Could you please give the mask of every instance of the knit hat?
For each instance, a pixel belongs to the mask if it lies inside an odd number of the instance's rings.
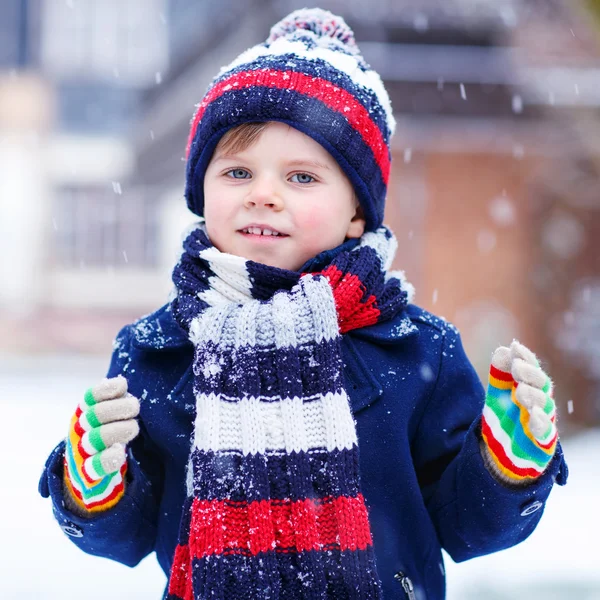
[[[351,182],[364,212],[367,230],[374,230],[382,224],[391,160],[389,142],[395,126],[389,97],[378,74],[366,64],[356,44],[353,32],[342,18],[322,9],[301,9],[290,14],[274,26],[265,42],[247,50],[221,71],[211,84],[192,119],[187,148],[186,189],[185,193],[189,210],[202,217],[204,206],[203,181],[206,169],[216,146],[221,138],[229,129],[248,122],[278,121],[286,123],[314,139],[332,155]]]

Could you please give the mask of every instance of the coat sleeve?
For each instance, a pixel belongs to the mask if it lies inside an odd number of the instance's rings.
[[[51,497],[54,517],[73,543],[86,553],[108,558],[132,567],[137,564],[155,548],[158,506],[163,483],[162,469],[141,422],[140,433],[128,446],[128,467],[124,496],[114,508],[91,518],[82,518],[69,511],[65,506],[63,495],[63,462],[65,442],[60,442],[49,456],[39,482],[39,493],[44,497]],[[127,326],[119,332],[114,344],[114,349],[107,377],[114,377],[120,374],[127,376],[129,361],[130,330]]]
[[[530,535],[541,518],[546,501],[555,481],[561,485],[565,485],[568,472],[559,442],[554,456],[546,471],[536,482],[524,487],[508,486],[497,481],[485,467],[480,450],[480,426],[484,400],[484,389],[473,367],[465,354],[459,335],[454,328],[448,327],[443,337],[438,378],[418,427],[413,445],[413,456],[424,500],[442,546],[457,563],[516,545]]]

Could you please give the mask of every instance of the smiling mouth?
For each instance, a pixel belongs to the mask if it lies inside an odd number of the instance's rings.
[[[276,238],[282,238],[289,236],[271,229],[266,228],[254,227],[248,227],[237,231],[247,236],[255,237]]]

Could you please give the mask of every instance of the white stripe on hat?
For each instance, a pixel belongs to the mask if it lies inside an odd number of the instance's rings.
[[[390,136],[394,133],[396,125],[389,96],[378,73],[373,70],[363,71],[356,58],[350,55],[321,47],[309,49],[300,41],[291,41],[281,36],[267,47],[263,44],[256,45],[242,53],[228,65],[222,68],[218,77],[235,68],[244,64],[252,62],[261,57],[272,55],[279,56],[289,54],[295,54],[299,59],[312,60],[320,59],[332,65],[332,67],[346,74],[358,85],[375,93],[378,100],[386,114],[387,125],[390,131]]]

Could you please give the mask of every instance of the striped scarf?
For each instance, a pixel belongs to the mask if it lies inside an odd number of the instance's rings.
[[[408,294],[400,278],[387,272],[397,245],[392,233],[384,227],[316,258],[309,273],[286,271],[218,251],[210,242],[202,222],[185,240],[182,256],[172,275],[178,293],[172,303],[173,313],[195,347],[193,367],[196,416],[187,477],[187,493],[166,598],[170,600],[221,600],[336,599],[375,600],[382,597],[367,511],[360,485],[357,435],[344,382],[341,343],[342,333],[390,319],[405,308]]]

